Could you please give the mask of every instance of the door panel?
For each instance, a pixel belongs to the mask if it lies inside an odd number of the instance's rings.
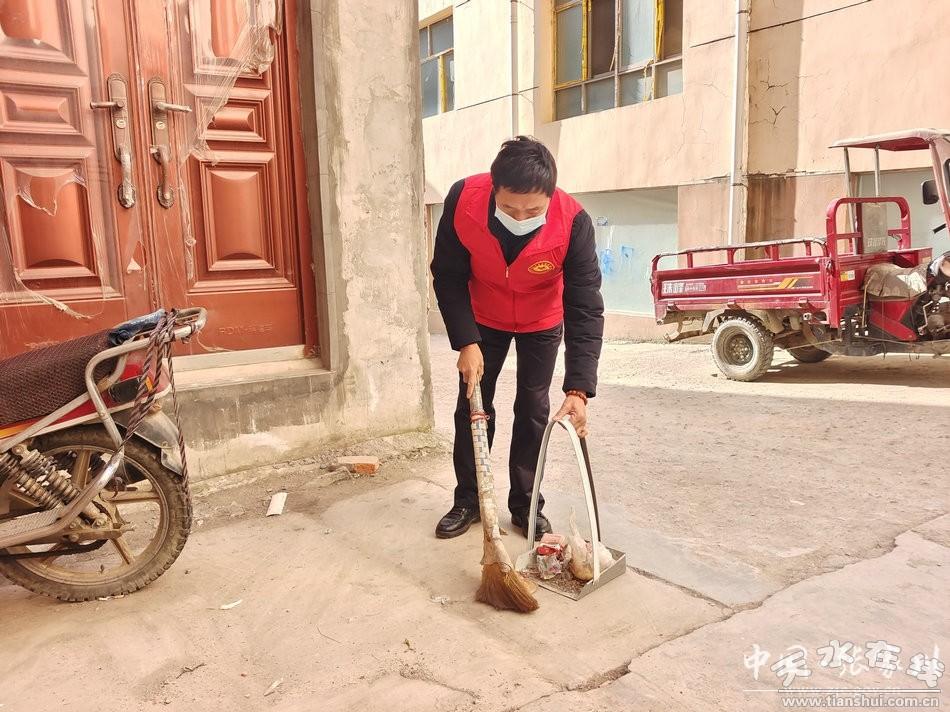
[[[0,169],[3,192],[0,243],[0,357],[109,326],[160,306],[203,306],[209,309],[209,326],[189,349],[240,349],[303,344],[306,338],[301,288],[301,251],[300,196],[293,178],[299,155],[293,140],[289,70],[292,32],[274,35],[268,25],[282,25],[273,8],[293,14],[296,2],[271,0],[138,0],[134,3],[93,0],[4,0],[0,5]],[[114,73],[127,78],[128,132],[136,197],[134,208],[120,207],[116,192],[123,178],[112,136],[117,116],[108,109],[92,110],[90,102],[107,100],[107,78]],[[152,80],[164,83],[166,105],[159,105],[149,89]]]
[[[149,307],[142,271],[135,258],[140,232],[135,211],[120,207],[112,190],[117,165],[111,145],[110,114],[92,111],[90,101],[101,99],[106,75],[128,70],[126,19],[121,13],[104,18],[86,17],[92,5],[76,0],[7,0],[0,4],[0,176],[3,192],[0,231],[0,357],[109,326]]]
[[[206,305],[210,312],[209,326],[202,338],[203,345],[233,349],[291,345],[304,343],[298,252],[299,235],[292,186],[293,161],[287,99],[286,36],[269,32],[274,6],[266,1],[249,8],[243,0],[181,0],[178,11],[188,13],[189,35],[179,35],[180,76],[177,84],[183,88],[183,102],[196,108],[195,139],[186,134],[179,150],[186,164],[182,179],[186,182],[191,240],[186,240],[187,303]]]

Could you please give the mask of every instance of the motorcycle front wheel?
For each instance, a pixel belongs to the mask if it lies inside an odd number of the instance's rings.
[[[191,529],[192,509],[187,483],[182,477],[163,467],[159,453],[151,446],[133,437],[126,445],[124,463],[113,480],[93,502],[109,517],[108,529],[122,531],[118,537],[108,538],[85,537],[74,543],[45,543],[11,547],[0,555],[0,574],[31,591],[66,601],[83,601],[132,593],[151,583],[172,565],[182,551]],[[73,486],[80,490],[92,475],[103,468],[115,450],[111,438],[102,427],[89,426],[56,432],[34,439],[31,447],[53,458],[60,468],[70,473]]]

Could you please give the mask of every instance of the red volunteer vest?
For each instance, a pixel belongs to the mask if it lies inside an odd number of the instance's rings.
[[[471,255],[471,274],[469,286],[474,315],[477,322],[491,328],[512,332],[534,332],[554,327],[563,320],[563,262],[568,248],[573,220],[583,207],[558,188],[550,202],[545,224],[529,242],[511,265],[507,265],[498,240],[490,231],[488,224],[488,210],[493,185],[489,173],[466,178],[455,213],[455,226],[459,239]]]

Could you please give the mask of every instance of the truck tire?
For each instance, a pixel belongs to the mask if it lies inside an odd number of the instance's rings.
[[[725,319],[716,329],[712,342],[712,348],[714,359],[719,369],[728,379],[747,382],[756,380],[766,373],[772,363],[774,352],[774,343],[772,334],[753,318],[745,316],[733,316]]]
[[[830,357],[831,353],[810,345],[802,345],[804,346],[790,347],[787,349],[790,355],[797,361],[803,363],[818,363]]]

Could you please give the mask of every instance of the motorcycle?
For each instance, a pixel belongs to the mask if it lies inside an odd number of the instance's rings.
[[[912,267],[900,267],[889,263],[874,265],[868,270],[864,285],[869,304],[854,312],[867,321],[868,334],[875,338],[898,338],[910,342],[940,341],[950,338],[950,251],[933,259]]]
[[[932,261],[927,270],[927,292],[919,299],[919,305],[923,315],[924,327],[929,334],[935,339],[950,337],[950,250]]]
[[[172,565],[184,547],[191,529],[192,507],[176,400],[171,418],[160,399],[175,392],[170,350],[175,341],[186,341],[205,326],[207,315],[203,308],[156,312],[107,330],[0,361],[0,574],[31,591],[66,601],[82,601],[132,593],[151,583]]]

